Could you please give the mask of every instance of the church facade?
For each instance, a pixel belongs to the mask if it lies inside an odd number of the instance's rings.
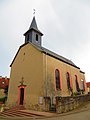
[[[25,37],[25,43],[22,45],[21,45],[14,58],[10,66],[11,68],[10,78],[9,87],[7,104],[10,106],[17,105],[23,105],[27,107],[25,108],[35,108],[35,106],[39,107],[45,105],[45,101],[46,99],[50,99],[51,104],[56,104],[55,102],[55,98],[58,96],[64,97],[67,96],[72,96],[75,94],[87,94],[87,89],[85,77],[85,73],[84,72],[80,70],[80,68],[75,65],[72,61],[61,56],[43,47],[42,46],[42,37],[43,35],[39,30],[34,16],[29,29],[24,35]]]

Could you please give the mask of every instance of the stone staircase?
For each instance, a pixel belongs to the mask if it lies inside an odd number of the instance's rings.
[[[0,117],[5,117],[3,118],[12,117],[21,117],[19,118],[23,117],[28,118],[26,117],[31,118],[41,116],[36,114],[23,111],[25,109],[24,106],[18,105],[20,106],[16,106],[10,109],[6,110],[5,111],[0,113]]]

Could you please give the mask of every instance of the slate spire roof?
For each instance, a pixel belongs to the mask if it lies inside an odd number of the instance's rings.
[[[37,24],[36,21],[35,16],[34,16],[29,29],[33,28],[37,30],[38,30]]]
[[[33,30],[37,32],[42,36],[44,34],[42,32],[38,30],[37,23],[36,22],[35,15],[32,20],[31,24],[28,31],[25,33],[23,34],[26,35],[29,31]]]

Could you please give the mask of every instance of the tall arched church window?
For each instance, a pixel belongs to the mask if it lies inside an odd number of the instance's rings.
[[[84,91],[85,91],[85,88],[84,81],[85,80],[81,79],[81,90]]]
[[[57,70],[56,68],[55,73],[56,85],[56,89],[59,90],[57,89],[61,89],[60,86],[60,76],[58,68]]]
[[[67,85],[68,89],[71,90],[70,81],[70,76],[68,72],[66,73]]]
[[[78,82],[77,75],[75,75],[75,79],[76,87],[77,92],[80,92],[80,90]]]

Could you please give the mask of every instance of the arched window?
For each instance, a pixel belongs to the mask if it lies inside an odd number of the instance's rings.
[[[85,80],[81,79],[81,90],[84,91],[85,91],[85,88],[84,81]]]
[[[78,82],[77,75],[75,75],[75,77],[76,89],[79,93],[80,91],[80,90]]]
[[[67,85],[68,89],[71,90],[70,81],[70,76],[68,72],[66,73]]]
[[[57,90],[60,89],[60,76],[58,68],[57,70],[56,68],[55,73],[56,84],[56,88]]]
[[[27,43],[29,40],[29,33],[27,37]]]
[[[38,41],[38,35],[36,33],[36,41]]]

